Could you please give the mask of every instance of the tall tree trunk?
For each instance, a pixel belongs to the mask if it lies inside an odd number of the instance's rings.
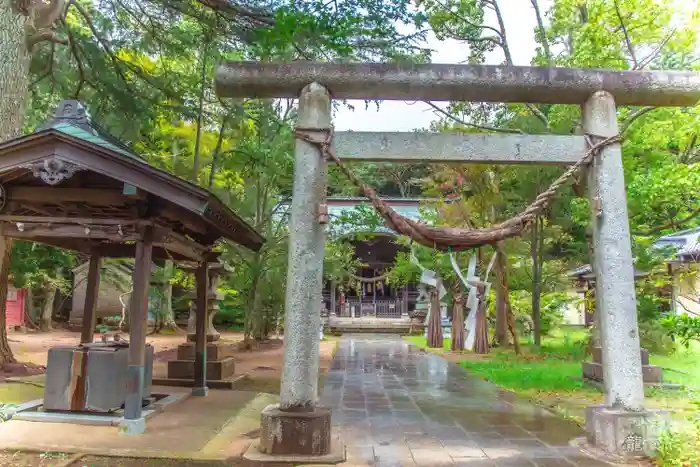
[[[223,141],[225,128],[227,123],[227,116],[223,116],[219,132],[217,143],[213,153],[212,158],[210,174],[208,185],[209,192],[213,187],[216,173],[218,169],[220,155]]]
[[[25,114],[25,99],[28,88],[30,54],[27,48],[25,38],[25,27],[28,18],[14,8],[15,0],[0,0],[0,142],[21,136]],[[6,304],[10,267],[11,240],[2,240],[7,242],[4,259],[0,271],[0,366],[5,363],[12,363],[16,361],[9,346],[6,325]]]
[[[507,306],[507,318],[508,328],[512,337],[514,352],[519,355],[520,353],[520,347],[519,340],[517,335],[516,328],[515,318],[511,308],[510,301]]]
[[[166,260],[164,265],[166,280],[163,286],[163,317],[162,328],[177,332],[178,328],[174,318],[173,301],[173,285],[171,280],[174,270],[174,264],[172,260]]]
[[[20,136],[22,131],[25,114],[25,99],[28,88],[30,54],[26,46],[25,33],[25,26],[27,22],[27,16],[16,11],[13,5],[17,2],[13,0],[0,0],[0,142]]]
[[[502,295],[502,300],[500,309],[497,308],[497,319],[501,318],[501,326],[505,325],[506,329],[510,332],[512,341],[516,354],[520,354],[520,348],[515,325],[515,321],[509,297],[507,257],[502,242],[498,242],[495,247],[497,253],[496,264],[496,273],[498,282],[497,287],[497,294],[499,290]],[[508,345],[507,331],[501,340],[493,339],[500,345]],[[497,331],[498,329],[498,320],[497,322]]]
[[[485,295],[485,288],[483,285],[479,285],[477,289],[478,305],[477,304],[476,316],[474,350],[475,354],[485,354],[489,353],[488,331],[487,316],[487,298]]]
[[[539,249],[541,231],[540,230],[540,224],[541,216],[537,215],[531,233],[532,284],[532,314],[534,338],[534,344],[539,348],[541,344],[541,315],[540,304],[541,288],[540,284],[541,280],[540,257],[541,253]]]
[[[439,290],[439,284],[438,287],[430,290],[430,313],[428,325],[428,331],[427,346],[430,348],[443,348],[444,342],[441,321]]]
[[[195,142],[193,166],[192,181],[196,184],[198,179],[200,160],[200,146],[202,126],[204,99],[207,84],[206,79],[208,47],[208,41],[205,41],[202,53],[201,84],[197,119],[196,124],[196,137]]]
[[[5,242],[4,253],[0,270],[0,357],[0,367],[7,363],[17,363],[9,344],[7,333],[6,305],[8,289],[7,289],[9,278],[10,264],[12,241],[4,237],[0,237],[0,241]]]
[[[465,342],[465,328],[464,305],[464,300],[462,294],[461,296],[460,284],[459,280],[455,280],[453,296],[452,328],[451,351],[463,351]]]
[[[495,299],[496,320],[494,342],[497,345],[508,345],[507,310],[509,298],[508,296],[507,273],[506,269],[507,267],[505,254],[501,243],[497,243],[495,249],[497,255],[496,259],[494,275],[497,283],[495,289],[496,301]]]
[[[27,287],[25,292],[24,311],[24,316],[25,322],[29,328],[37,330],[38,328],[33,312],[33,292],[31,287]]]
[[[56,293],[56,287],[50,285],[46,287],[46,291],[41,313],[39,326],[41,331],[46,332],[51,331],[52,327],[52,319],[55,299]]]
[[[259,308],[258,288],[260,280],[261,266],[261,252],[259,251],[255,253],[254,258],[251,263],[251,271],[252,275],[251,282],[251,288],[247,299],[248,306],[244,318],[244,340],[248,341],[255,338],[261,317],[260,315],[262,312]]]

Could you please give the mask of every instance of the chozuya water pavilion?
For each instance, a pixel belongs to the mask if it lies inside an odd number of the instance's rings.
[[[9,268],[10,239],[28,240],[82,253],[90,257],[81,344],[53,358],[50,350],[45,395],[59,410],[78,412],[100,409],[99,399],[109,396],[110,407],[124,405],[123,430],[127,433],[140,433],[145,429],[143,406],[151,386],[152,347],[146,345],[148,288],[153,260],[172,259],[196,264],[196,347],[193,395],[206,395],[206,335],[209,264],[219,256],[212,250],[220,240],[228,240],[253,250],[260,249],[264,240],[256,231],[209,192],[153,166],[95,125],[79,102],[68,99],[60,104],[53,118],[38,131],[0,144],[0,256],[3,268]],[[93,343],[96,304],[99,288],[101,258],[135,258],[130,313],[130,340],[127,348]],[[0,284],[0,290],[6,291],[8,284]]]

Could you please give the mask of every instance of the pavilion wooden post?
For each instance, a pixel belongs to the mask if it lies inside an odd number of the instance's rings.
[[[137,243],[133,276],[133,290],[131,298],[130,315],[130,328],[129,359],[124,417],[121,433],[126,434],[139,434],[145,432],[145,421],[142,415],[142,407],[144,384],[144,372],[146,341],[145,343],[148,321],[148,292],[152,263],[152,253],[154,232],[152,226],[145,226],[142,232],[142,238]]]
[[[99,295],[101,262],[101,256],[94,254],[90,258],[89,262],[83,318],[80,344],[93,343],[96,321],[96,308]]]
[[[195,351],[194,374],[194,385],[192,391],[192,396],[205,396],[209,393],[206,383],[207,338],[208,308],[209,278],[208,264],[205,259],[199,265],[195,273],[196,277],[196,292]]]

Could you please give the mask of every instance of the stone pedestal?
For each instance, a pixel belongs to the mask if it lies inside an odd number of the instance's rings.
[[[207,346],[206,358],[207,364],[207,381],[211,381],[215,382],[230,379],[235,374],[235,361],[233,356],[235,351],[235,346],[230,344],[214,343],[209,343]],[[179,380],[190,380],[194,378],[195,344],[191,342],[178,345],[178,359],[168,362],[168,379]]]
[[[582,362],[582,372],[585,379],[601,382],[603,382],[602,347],[594,347],[592,351],[593,362]],[[642,367],[643,382],[646,384],[662,384],[662,369],[656,366],[650,365],[648,351],[642,348],[640,352]]]
[[[285,464],[299,465],[316,464],[331,465],[346,461],[345,446],[337,437],[333,437],[331,433],[331,414],[329,410],[318,406],[309,412],[281,410],[279,404],[273,404],[268,406],[261,412],[261,433],[260,440],[252,444],[243,456],[247,460],[255,463],[276,465]]]
[[[261,435],[258,449],[262,454],[281,455],[322,456],[329,454],[331,447],[331,413],[327,408],[317,407],[312,412],[289,412],[280,410],[279,404],[266,406],[261,415]]]
[[[597,454],[612,461],[618,461],[653,456],[660,432],[665,426],[668,420],[667,414],[663,412],[646,410],[639,412],[635,412],[613,409],[602,406],[595,406],[587,408],[586,421],[586,429],[587,441],[589,445],[602,452]]]

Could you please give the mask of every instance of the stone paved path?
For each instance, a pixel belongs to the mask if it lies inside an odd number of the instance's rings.
[[[434,355],[411,348],[398,337],[349,335],[343,338],[327,375],[321,403],[333,409],[333,426],[339,430],[348,447],[348,465],[367,466],[432,466],[454,465],[474,467],[513,466],[523,467],[530,466],[603,466],[607,464],[586,457],[568,444],[571,439],[582,436],[583,432],[578,426],[468,373],[460,367]]]

